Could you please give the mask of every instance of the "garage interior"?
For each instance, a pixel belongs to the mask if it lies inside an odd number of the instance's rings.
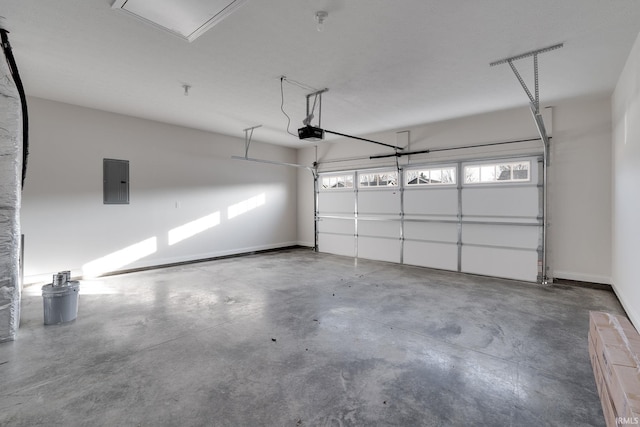
[[[154,2],[107,0],[49,2],[0,0],[0,23],[26,92],[26,102],[20,102],[14,67],[1,61],[2,120],[0,207],[2,271],[0,286],[0,425],[427,425],[606,425],[587,348],[590,310],[626,315],[637,328],[640,324],[640,275],[635,265],[640,228],[636,213],[640,207],[640,4],[633,1],[460,2],[356,0]],[[80,284],[77,320],[44,326],[42,286],[67,269]],[[28,105],[28,127],[21,111]]]

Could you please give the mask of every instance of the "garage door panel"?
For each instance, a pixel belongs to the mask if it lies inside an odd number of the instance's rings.
[[[450,223],[426,222],[405,222],[404,229],[404,236],[413,240],[418,240],[439,241],[455,243],[457,242],[458,234],[458,225]]]
[[[340,191],[336,192],[319,192],[318,209],[321,214],[328,214],[343,213],[354,214],[355,210],[355,193],[348,191]]]
[[[348,256],[352,257],[355,256],[355,241],[353,236],[338,235],[332,234],[326,234],[320,233],[318,236],[318,248],[319,252]]]
[[[400,262],[401,244],[400,239],[391,239],[368,237],[358,237],[358,257],[366,259],[385,261],[398,263]]]
[[[457,244],[450,244],[426,242],[409,241],[405,240],[404,245],[403,259],[405,264],[434,268],[457,271]]]
[[[482,159],[478,163],[464,162],[457,164],[461,187],[426,180],[419,185],[400,183],[399,187],[375,186],[382,171],[377,169],[365,186],[357,189],[321,189],[318,195],[320,220],[318,224],[318,244],[320,251],[362,258],[387,261],[457,271],[529,281],[536,281],[538,273],[538,249],[541,244],[542,228],[540,217],[542,189],[538,184],[538,156],[519,159],[498,160]],[[530,162],[530,181],[524,180],[522,173],[504,173],[508,171],[525,170],[505,167],[520,162]],[[367,171],[355,171],[353,184],[358,184],[358,175]],[[442,166],[423,166],[430,173]],[[477,170],[477,177],[465,173],[467,164],[472,175]],[[411,170],[421,170],[419,165],[411,165]],[[468,178],[474,183],[465,183]]]
[[[539,227],[533,226],[495,225],[481,224],[463,224],[462,228],[463,244],[475,244],[493,246],[504,246],[518,248],[537,249],[539,242]]]
[[[318,230],[320,233],[347,234],[351,236],[355,236],[355,221],[352,219],[343,219],[325,218],[321,218],[318,222]]]
[[[383,214],[399,216],[400,208],[400,192],[398,189],[392,190],[388,190],[378,190],[360,191],[358,194],[358,212],[363,215],[372,214]]]
[[[375,221],[358,220],[358,235],[361,236],[379,237],[396,238],[400,238],[400,233],[401,225],[399,221]]]
[[[536,251],[496,248],[490,248],[470,246],[463,246],[462,253],[461,267],[463,272],[528,281],[537,281],[537,268],[538,258]]]
[[[407,222],[423,222],[428,223],[426,222],[445,223],[457,223],[458,219],[457,215],[417,215],[404,215],[404,220]]]
[[[539,189],[534,186],[525,187],[519,186],[513,187],[504,186],[500,187],[465,187],[462,192],[463,216],[484,216],[507,217],[511,216],[518,217],[529,217],[536,218],[539,213]]]
[[[406,189],[404,193],[404,211],[406,215],[457,215],[458,205],[458,198],[457,189]]]

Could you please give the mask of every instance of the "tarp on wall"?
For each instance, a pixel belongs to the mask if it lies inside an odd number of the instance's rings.
[[[21,202],[22,141],[22,117],[19,93],[13,80],[7,63],[3,55],[0,58],[0,342],[16,339],[20,316],[20,292],[19,265],[20,237],[20,218],[19,213]]]

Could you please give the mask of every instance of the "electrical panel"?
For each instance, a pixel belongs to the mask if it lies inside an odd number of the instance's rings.
[[[129,161],[125,160],[107,159],[103,159],[103,200],[104,204],[129,204]]]

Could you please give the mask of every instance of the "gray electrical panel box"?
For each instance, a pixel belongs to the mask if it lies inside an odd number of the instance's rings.
[[[129,161],[125,160],[107,159],[103,159],[103,200],[104,204],[129,204]]]

